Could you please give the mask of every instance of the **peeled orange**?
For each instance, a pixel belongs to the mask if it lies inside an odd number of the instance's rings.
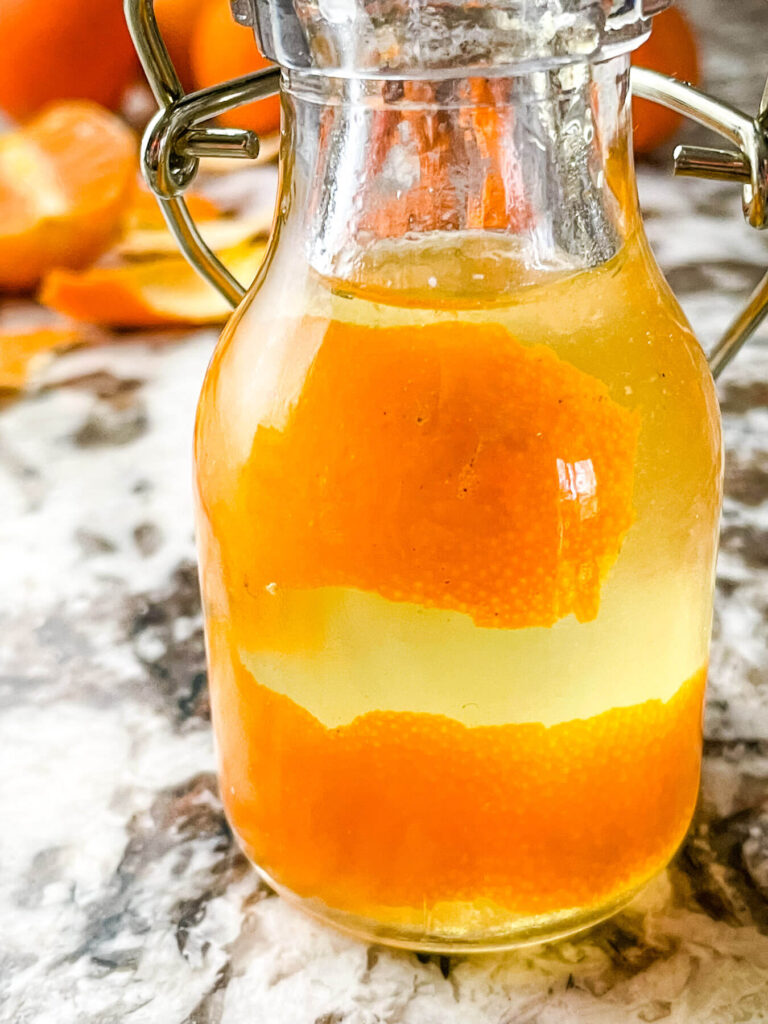
[[[135,179],[136,140],[132,132],[111,113],[87,101],[55,104],[23,128],[0,136],[0,291],[31,289],[51,267],[81,267],[98,257],[115,236]]]
[[[122,94],[137,73],[138,63],[125,22],[121,0],[52,0],[42,3],[38,0],[1,0],[0,5],[0,39],[2,43],[2,56],[0,60],[0,108],[15,119],[25,119],[51,101],[62,99],[89,99],[112,108],[117,106]]]
[[[252,30],[239,25],[234,21],[228,0],[208,0],[196,23],[192,42],[191,59],[194,80],[198,88],[208,87],[273,65],[259,53]],[[220,116],[219,121],[227,126],[247,128],[261,134],[267,134],[277,131],[280,125],[280,103],[277,95],[267,99],[241,107]]]

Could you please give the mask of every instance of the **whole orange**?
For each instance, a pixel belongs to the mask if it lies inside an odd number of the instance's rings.
[[[89,99],[114,109],[118,104],[123,92],[137,74],[137,60],[124,19],[121,0],[55,0],[42,4],[37,0],[0,0],[0,108],[15,119],[25,119],[50,101],[61,99]]]
[[[154,10],[164,41],[184,87],[188,89],[193,88],[193,77],[191,65],[191,46],[197,20],[207,0],[155,0]]]
[[[679,10],[672,7],[653,18],[653,28],[650,38],[632,54],[632,64],[658,71],[695,85],[700,82],[700,65],[697,41],[690,22]],[[682,116],[659,105],[642,99],[633,99],[634,147],[636,152],[648,153],[674,136],[683,120]]]
[[[196,86],[202,89],[273,65],[260,54],[251,30],[235,23],[227,0],[207,0],[195,26],[191,50],[192,68]],[[280,105],[278,96],[274,96],[236,109],[220,116],[219,121],[228,126],[248,128],[261,134],[268,134],[280,128]]]

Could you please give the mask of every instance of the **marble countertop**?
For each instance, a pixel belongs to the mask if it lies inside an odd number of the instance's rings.
[[[206,330],[187,334],[123,336],[107,346],[73,353],[55,362],[36,393],[0,409],[0,637],[0,1021],[15,1024],[569,1024],[621,1024],[632,1021],[710,1024],[768,1021],[768,332],[764,330],[728,373],[721,387],[728,465],[701,802],[693,828],[670,869],[619,916],[582,937],[503,956],[428,959],[367,946],[324,929],[276,898],[251,872],[230,838],[218,799],[214,774],[191,519],[190,440],[196,396],[216,335]],[[641,193],[651,239],[704,344],[711,344],[768,262],[767,242],[740,219],[738,190],[728,185],[672,180],[661,161],[642,170]],[[690,6],[704,37],[709,88],[751,108],[757,105],[767,64],[757,47],[768,26],[766,0],[733,0],[725,20],[719,0],[695,0]],[[6,303],[0,316],[26,315],[24,307]]]

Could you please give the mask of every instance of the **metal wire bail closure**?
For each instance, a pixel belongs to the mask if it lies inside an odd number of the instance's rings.
[[[157,198],[164,217],[188,262],[235,308],[247,292],[204,242],[190,215],[182,195],[198,173],[200,157],[256,158],[260,149],[257,134],[243,129],[199,127],[203,122],[219,114],[279,92],[280,68],[257,72],[214,87],[186,94],[162,39],[154,13],[154,0],[124,0],[125,14],[137,53],[160,109],[149,125],[142,142],[141,157],[143,175]],[[761,230],[768,225],[768,82],[764,92],[759,113],[755,118],[687,84],[648,69],[633,66],[631,73],[632,93],[676,111],[725,137],[736,149],[726,150],[681,146],[674,151],[674,174],[742,183],[744,216],[750,225]],[[716,379],[768,314],[768,271],[748,300],[747,304],[716,344],[708,360]],[[668,4],[659,2],[658,10]]]
[[[743,183],[743,209],[746,220],[753,228],[764,229],[768,224],[768,82],[765,88],[757,117],[751,117],[736,108],[672,78],[644,68],[633,67],[631,80],[634,94],[672,109],[716,132],[731,142],[737,149],[723,150],[697,147],[679,146],[674,152],[674,173],[680,176],[692,176]],[[716,379],[768,315],[768,273],[766,273],[749,298],[747,304],[728,327],[707,358],[713,375]]]
[[[198,127],[202,122],[243,104],[275,94],[279,89],[279,69],[268,69],[208,89],[186,94],[159,31],[154,11],[154,0],[124,0],[124,10],[130,33],[149,83],[160,109],[148,126],[141,147],[142,174],[158,200],[164,218],[187,260],[235,308],[244,297],[246,290],[209,248],[198,231],[182,196],[196,175],[201,157],[255,158],[259,151],[259,140],[255,133],[242,129]]]

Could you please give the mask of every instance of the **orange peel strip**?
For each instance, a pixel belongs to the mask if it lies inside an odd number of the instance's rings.
[[[392,600],[464,612],[479,625],[506,628],[549,626],[571,613],[584,622],[597,616],[602,582],[615,562],[633,518],[632,498],[639,416],[614,400],[603,383],[566,362],[542,345],[521,345],[499,326],[447,323],[415,328],[376,329],[332,322],[284,428],[258,427],[236,494],[222,495],[212,519],[231,587],[236,592],[272,582],[287,588],[342,586],[376,592]]]
[[[359,914],[375,916],[377,905],[418,908],[443,902],[489,900],[514,913],[535,914],[598,904],[635,887],[666,863],[685,832],[696,801],[699,779],[704,668],[687,681],[668,702],[653,700],[548,727],[534,723],[469,728],[442,715],[374,711],[332,730],[287,698],[258,685],[241,664],[233,669],[226,653],[215,660],[217,687],[214,711],[222,770],[222,792],[230,819],[252,858],[279,882],[295,892]]]
[[[156,198],[142,184],[137,184],[123,222],[126,231],[161,229],[167,227]],[[214,201],[198,192],[188,191],[183,195],[191,216],[195,219],[212,220],[221,215],[221,209]]]
[[[71,347],[82,341],[81,333],[77,330],[64,328],[49,328],[27,332],[0,332],[0,389],[9,390],[17,390],[26,386],[35,367],[56,351]]]
[[[224,322],[232,312],[227,302],[180,257],[161,257],[132,262],[126,261],[116,266],[97,266],[80,273],[57,270],[48,275],[43,283],[39,300],[45,305],[76,320],[119,328],[167,326],[177,324],[210,324]],[[239,280],[250,282],[256,274],[266,249],[265,240],[250,240],[219,254]]]

